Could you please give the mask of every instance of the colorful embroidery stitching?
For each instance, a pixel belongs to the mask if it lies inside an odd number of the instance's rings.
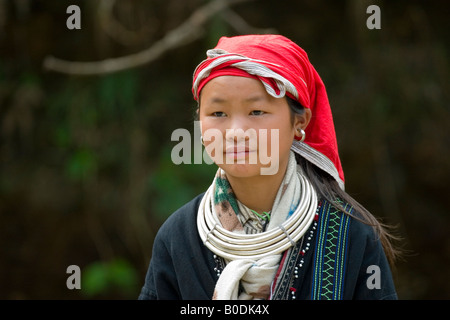
[[[342,295],[345,271],[346,254],[348,235],[350,217],[332,206],[326,202],[322,207],[321,213],[319,218],[318,233],[316,239],[316,249],[314,258],[312,291],[311,294],[311,299],[316,300],[329,300],[333,299],[338,300],[342,299]]]

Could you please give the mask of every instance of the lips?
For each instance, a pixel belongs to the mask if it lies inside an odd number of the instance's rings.
[[[251,153],[256,152],[256,150],[251,150],[248,146],[240,145],[235,145],[231,146],[228,146],[225,151],[225,153],[226,157],[236,159],[243,159],[248,157]]]
[[[249,147],[242,145],[234,145],[226,148],[225,153],[230,154],[237,153],[250,152],[250,151]]]

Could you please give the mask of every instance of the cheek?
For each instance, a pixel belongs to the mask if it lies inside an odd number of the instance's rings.
[[[215,127],[213,121],[207,117],[203,116],[200,113],[199,119],[199,123],[202,136],[206,134],[205,133]]]
[[[200,118],[200,130],[202,138],[202,143],[206,152],[214,163],[219,164],[223,163],[223,145],[224,147],[223,138],[223,134],[220,128],[221,127],[217,125],[217,121],[207,119]]]
[[[269,149],[272,145],[272,147],[277,146],[280,152],[290,148],[294,139],[295,133],[294,129],[291,123],[283,121],[284,122],[277,122],[276,125],[272,126],[272,129],[268,130],[268,138],[267,140]]]
[[[282,143],[286,144],[290,146],[294,140],[295,136],[295,130],[290,123],[289,125],[285,125],[287,126],[282,130],[280,132],[280,143]]]
[[[204,143],[205,146],[207,146],[213,142],[215,141],[222,140],[223,138],[223,133],[220,125],[217,124],[217,121],[205,120],[200,120],[200,127],[201,133]]]

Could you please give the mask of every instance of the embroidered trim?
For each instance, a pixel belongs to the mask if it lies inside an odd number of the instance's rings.
[[[280,266],[282,265],[283,267],[279,269],[272,285],[271,291],[272,289],[270,300],[285,300],[289,299],[289,288],[292,287],[294,268],[298,264],[298,260],[301,255],[299,254],[303,245],[303,238],[299,241],[298,241],[296,246],[288,250],[283,256]]]
[[[308,231],[297,243],[294,247],[292,247],[284,253],[278,270],[271,286],[271,294],[269,299],[274,300],[281,300],[296,299],[296,292],[297,290],[294,286],[294,282],[298,279],[300,270],[303,266],[305,262],[305,255],[311,247],[310,243],[313,238],[315,231],[317,228],[318,215],[321,205],[319,202],[314,220]]]
[[[224,259],[220,257],[215,254],[213,254],[214,261],[215,263],[214,272],[216,273],[217,277],[218,278],[219,278],[226,264],[225,263]]]
[[[311,299],[316,300],[341,300],[344,283],[346,255],[348,239],[348,234],[350,217],[332,206],[326,202],[323,206],[319,219],[318,232],[316,239],[316,246],[314,260]]]

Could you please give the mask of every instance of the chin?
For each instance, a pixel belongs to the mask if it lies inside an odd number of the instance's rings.
[[[227,175],[237,178],[249,178],[262,175],[261,174],[261,168],[262,166],[255,164],[220,164],[222,165],[218,165],[221,169],[225,171]]]

